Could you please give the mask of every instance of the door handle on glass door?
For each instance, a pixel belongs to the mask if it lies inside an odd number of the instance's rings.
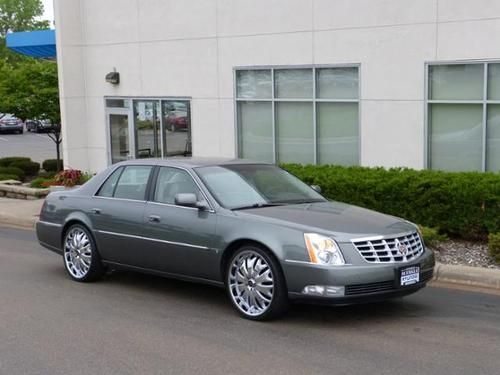
[[[149,215],[149,222],[156,223],[160,222],[161,220],[160,216],[155,215],[151,215],[150,217]]]

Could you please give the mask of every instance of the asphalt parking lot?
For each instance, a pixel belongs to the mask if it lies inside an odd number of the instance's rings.
[[[110,274],[102,281],[90,284],[73,283],[65,274],[61,258],[37,245],[33,231],[0,228],[0,374],[253,374],[454,374],[498,375],[500,366],[500,296],[432,287],[400,300],[378,304],[335,308],[300,305],[294,306],[285,318],[273,322],[259,323],[244,320],[234,313],[222,289],[124,272]]]
[[[20,134],[0,133],[0,157],[19,156],[24,156],[29,157],[33,160],[40,163],[47,159],[56,159],[56,152],[55,143],[44,133],[32,133],[25,131],[24,134]],[[61,155],[62,153],[62,146],[61,148]]]

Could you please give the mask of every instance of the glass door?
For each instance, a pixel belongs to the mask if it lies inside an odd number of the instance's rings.
[[[191,156],[191,140],[190,107],[190,102],[187,100],[162,100],[162,105],[163,143],[163,156],[167,157],[174,156]]]
[[[146,158],[161,157],[162,153],[161,151],[160,122],[160,102],[157,100],[136,100],[134,103],[134,114],[135,136],[135,158]]]
[[[129,132],[129,114],[110,113],[108,116],[108,121],[110,133],[111,155],[111,163],[114,164],[128,159],[132,157],[131,152]]]

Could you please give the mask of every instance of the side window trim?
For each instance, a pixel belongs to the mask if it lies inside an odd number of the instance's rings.
[[[126,167],[122,167],[118,177],[112,193],[111,198],[115,198],[115,193],[118,186],[123,173],[125,171]]]
[[[109,197],[104,197],[100,196],[100,194],[104,186],[117,171],[120,170],[115,186],[113,189],[113,193],[112,193],[111,197],[113,197],[116,186],[123,172],[124,168],[123,166],[119,166],[118,168],[113,169],[113,170],[107,177],[98,187],[93,195],[93,197],[106,198],[111,198]]]
[[[197,187],[203,197],[209,208],[208,212],[216,212],[212,204],[206,193],[200,184],[192,173],[187,169],[181,167],[175,166],[165,166],[157,165],[152,173],[152,176],[154,173],[154,177],[151,182],[152,182],[149,193],[147,197],[148,198],[147,202],[149,203],[174,207],[186,209],[198,210],[197,208],[185,207],[174,204],[164,203],[155,201],[155,193],[161,168],[170,168],[175,169],[186,172],[187,174],[192,180]]]

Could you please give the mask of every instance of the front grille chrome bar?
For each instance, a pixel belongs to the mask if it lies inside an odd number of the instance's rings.
[[[421,239],[417,231],[406,234],[397,236],[378,236],[370,238],[355,239],[351,241],[360,254],[367,262],[374,263],[401,263],[408,262],[417,258],[424,252],[424,247]]]

